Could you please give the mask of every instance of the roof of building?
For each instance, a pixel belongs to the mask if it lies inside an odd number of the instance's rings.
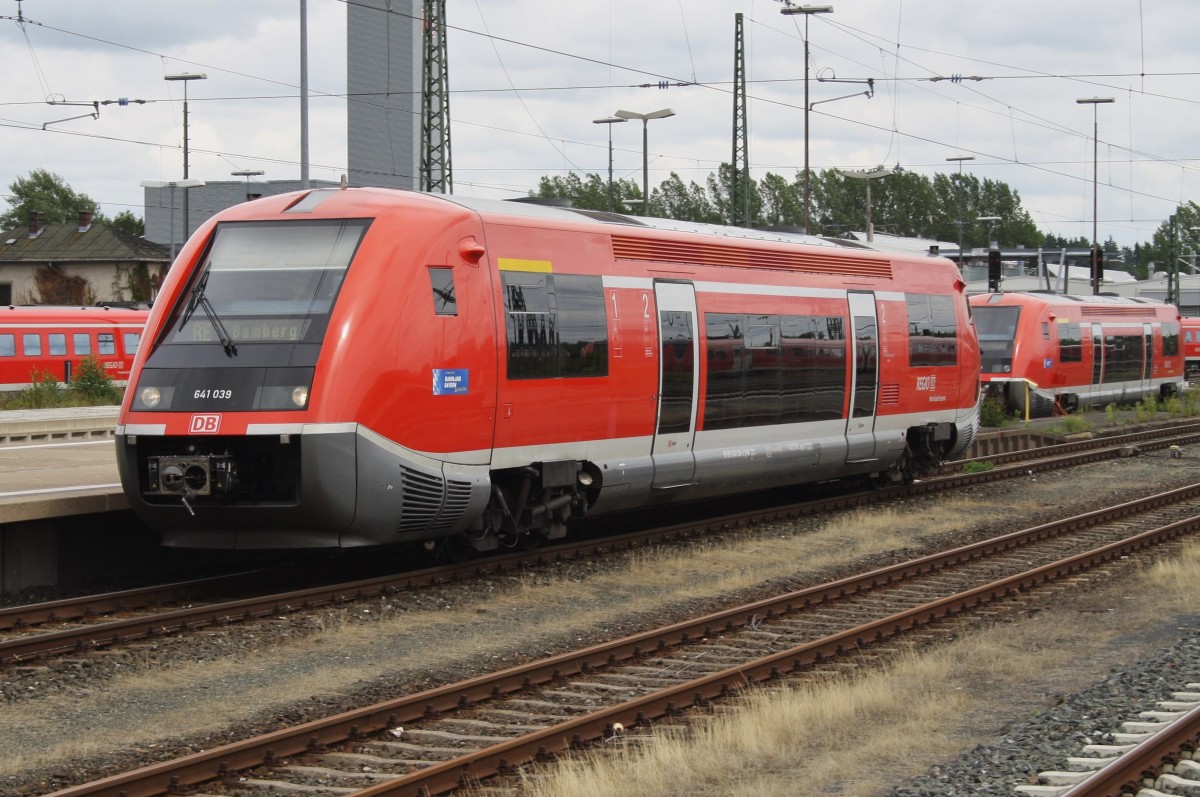
[[[168,263],[170,259],[169,248],[140,238],[102,223],[91,223],[85,226],[77,224],[46,224],[33,232],[27,227],[0,232],[0,263],[35,263],[138,262]]]

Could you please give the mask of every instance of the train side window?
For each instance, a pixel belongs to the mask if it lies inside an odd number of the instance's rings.
[[[92,352],[91,339],[89,333],[73,333],[73,350],[75,355],[80,356],[90,356]]]
[[[843,318],[812,316],[751,316],[711,312],[704,315],[707,366],[704,396],[704,426],[706,430],[740,428],[785,423],[807,422],[843,417],[846,375],[846,346]]]
[[[15,335],[11,334],[0,334],[0,357],[10,357],[16,355]]]
[[[1080,323],[1063,323],[1058,325],[1059,335],[1059,360],[1064,363],[1069,362],[1082,362],[1082,335]]]
[[[559,376],[606,376],[608,372],[608,329],[601,277],[566,275],[553,275],[553,282],[559,349],[558,354]]]
[[[125,353],[129,355],[135,354],[138,348],[140,341],[140,334],[136,332],[125,332],[123,335],[123,345]]]
[[[48,335],[48,342],[49,354],[52,356],[66,356],[67,352],[66,339],[65,333],[52,333]]]
[[[513,379],[548,378],[557,376],[556,335],[551,303],[552,290],[547,273],[505,272],[503,276],[508,350],[508,376]]]
[[[22,336],[22,351],[25,356],[40,356],[42,353],[41,335],[37,333],[24,333]]]
[[[98,354],[103,355],[113,355],[116,353],[115,342],[115,336],[111,333],[98,333]]]
[[[458,316],[457,305],[452,268],[440,268],[430,267],[428,271],[431,283],[435,314],[447,316]]]
[[[594,376],[606,376],[608,372],[608,331],[601,277],[508,271],[503,274],[508,350],[508,377],[514,379]]]
[[[1179,353],[1179,325],[1175,323],[1164,323],[1162,329],[1162,343],[1164,356],[1177,356]]]
[[[957,365],[957,326],[955,316],[953,298],[947,295],[905,294],[908,319],[909,343],[909,363],[911,367],[952,366]]]

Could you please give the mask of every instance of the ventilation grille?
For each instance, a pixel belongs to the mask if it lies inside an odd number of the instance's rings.
[[[880,384],[879,404],[882,406],[895,406],[899,404],[900,396],[900,387],[898,383]]]
[[[441,477],[401,467],[401,481],[403,493],[401,518],[398,528],[401,533],[420,532],[442,532],[453,528],[469,506],[471,495],[471,483],[458,481],[444,481]]]
[[[1126,317],[1136,317],[1141,318],[1145,317],[1147,313],[1145,308],[1129,307],[1093,307],[1085,306],[1081,308],[1082,316],[1103,316]]]
[[[679,263],[724,267],[737,267],[770,270],[797,271],[844,276],[855,276],[890,279],[892,274],[890,261],[884,258],[873,258],[840,252],[836,254],[810,251],[789,251],[755,248],[726,244],[687,242],[640,237],[613,235],[612,242],[614,255],[617,259]]]

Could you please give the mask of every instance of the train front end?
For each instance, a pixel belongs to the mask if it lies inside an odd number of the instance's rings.
[[[428,392],[428,371],[403,372],[402,357],[380,341],[406,339],[395,326],[406,314],[402,299],[415,274],[402,273],[413,260],[396,251],[406,229],[395,222],[399,200],[374,198],[351,190],[273,197],[223,212],[191,238],[167,279],[153,313],[126,394],[117,431],[117,458],[124,491],[134,510],[169,546],[238,549],[344,547],[397,542],[403,537],[396,522],[380,522],[367,503],[395,518],[427,508],[414,494],[442,485],[435,510],[445,505],[443,464],[412,452],[398,442],[413,406],[378,410],[395,425],[376,418],[373,430],[362,425],[364,403],[381,404],[371,390],[383,373],[417,391],[415,380]],[[439,214],[418,202],[406,223],[436,240]],[[460,478],[459,511],[486,500],[486,480]],[[362,501],[365,473],[376,473],[381,500]],[[414,486],[403,475],[425,476],[429,484]],[[430,259],[414,244],[415,235],[407,238],[417,258]],[[391,400],[403,400],[402,389],[389,389]],[[436,525],[430,515],[421,530]]]

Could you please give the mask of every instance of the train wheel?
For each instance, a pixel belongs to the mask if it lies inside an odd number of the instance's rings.
[[[916,479],[915,464],[908,447],[898,461],[873,479],[875,486],[880,488],[897,485],[909,485]]]
[[[443,539],[437,551],[438,560],[454,563],[462,563],[470,560],[476,554],[476,548],[466,536],[459,534]]]

